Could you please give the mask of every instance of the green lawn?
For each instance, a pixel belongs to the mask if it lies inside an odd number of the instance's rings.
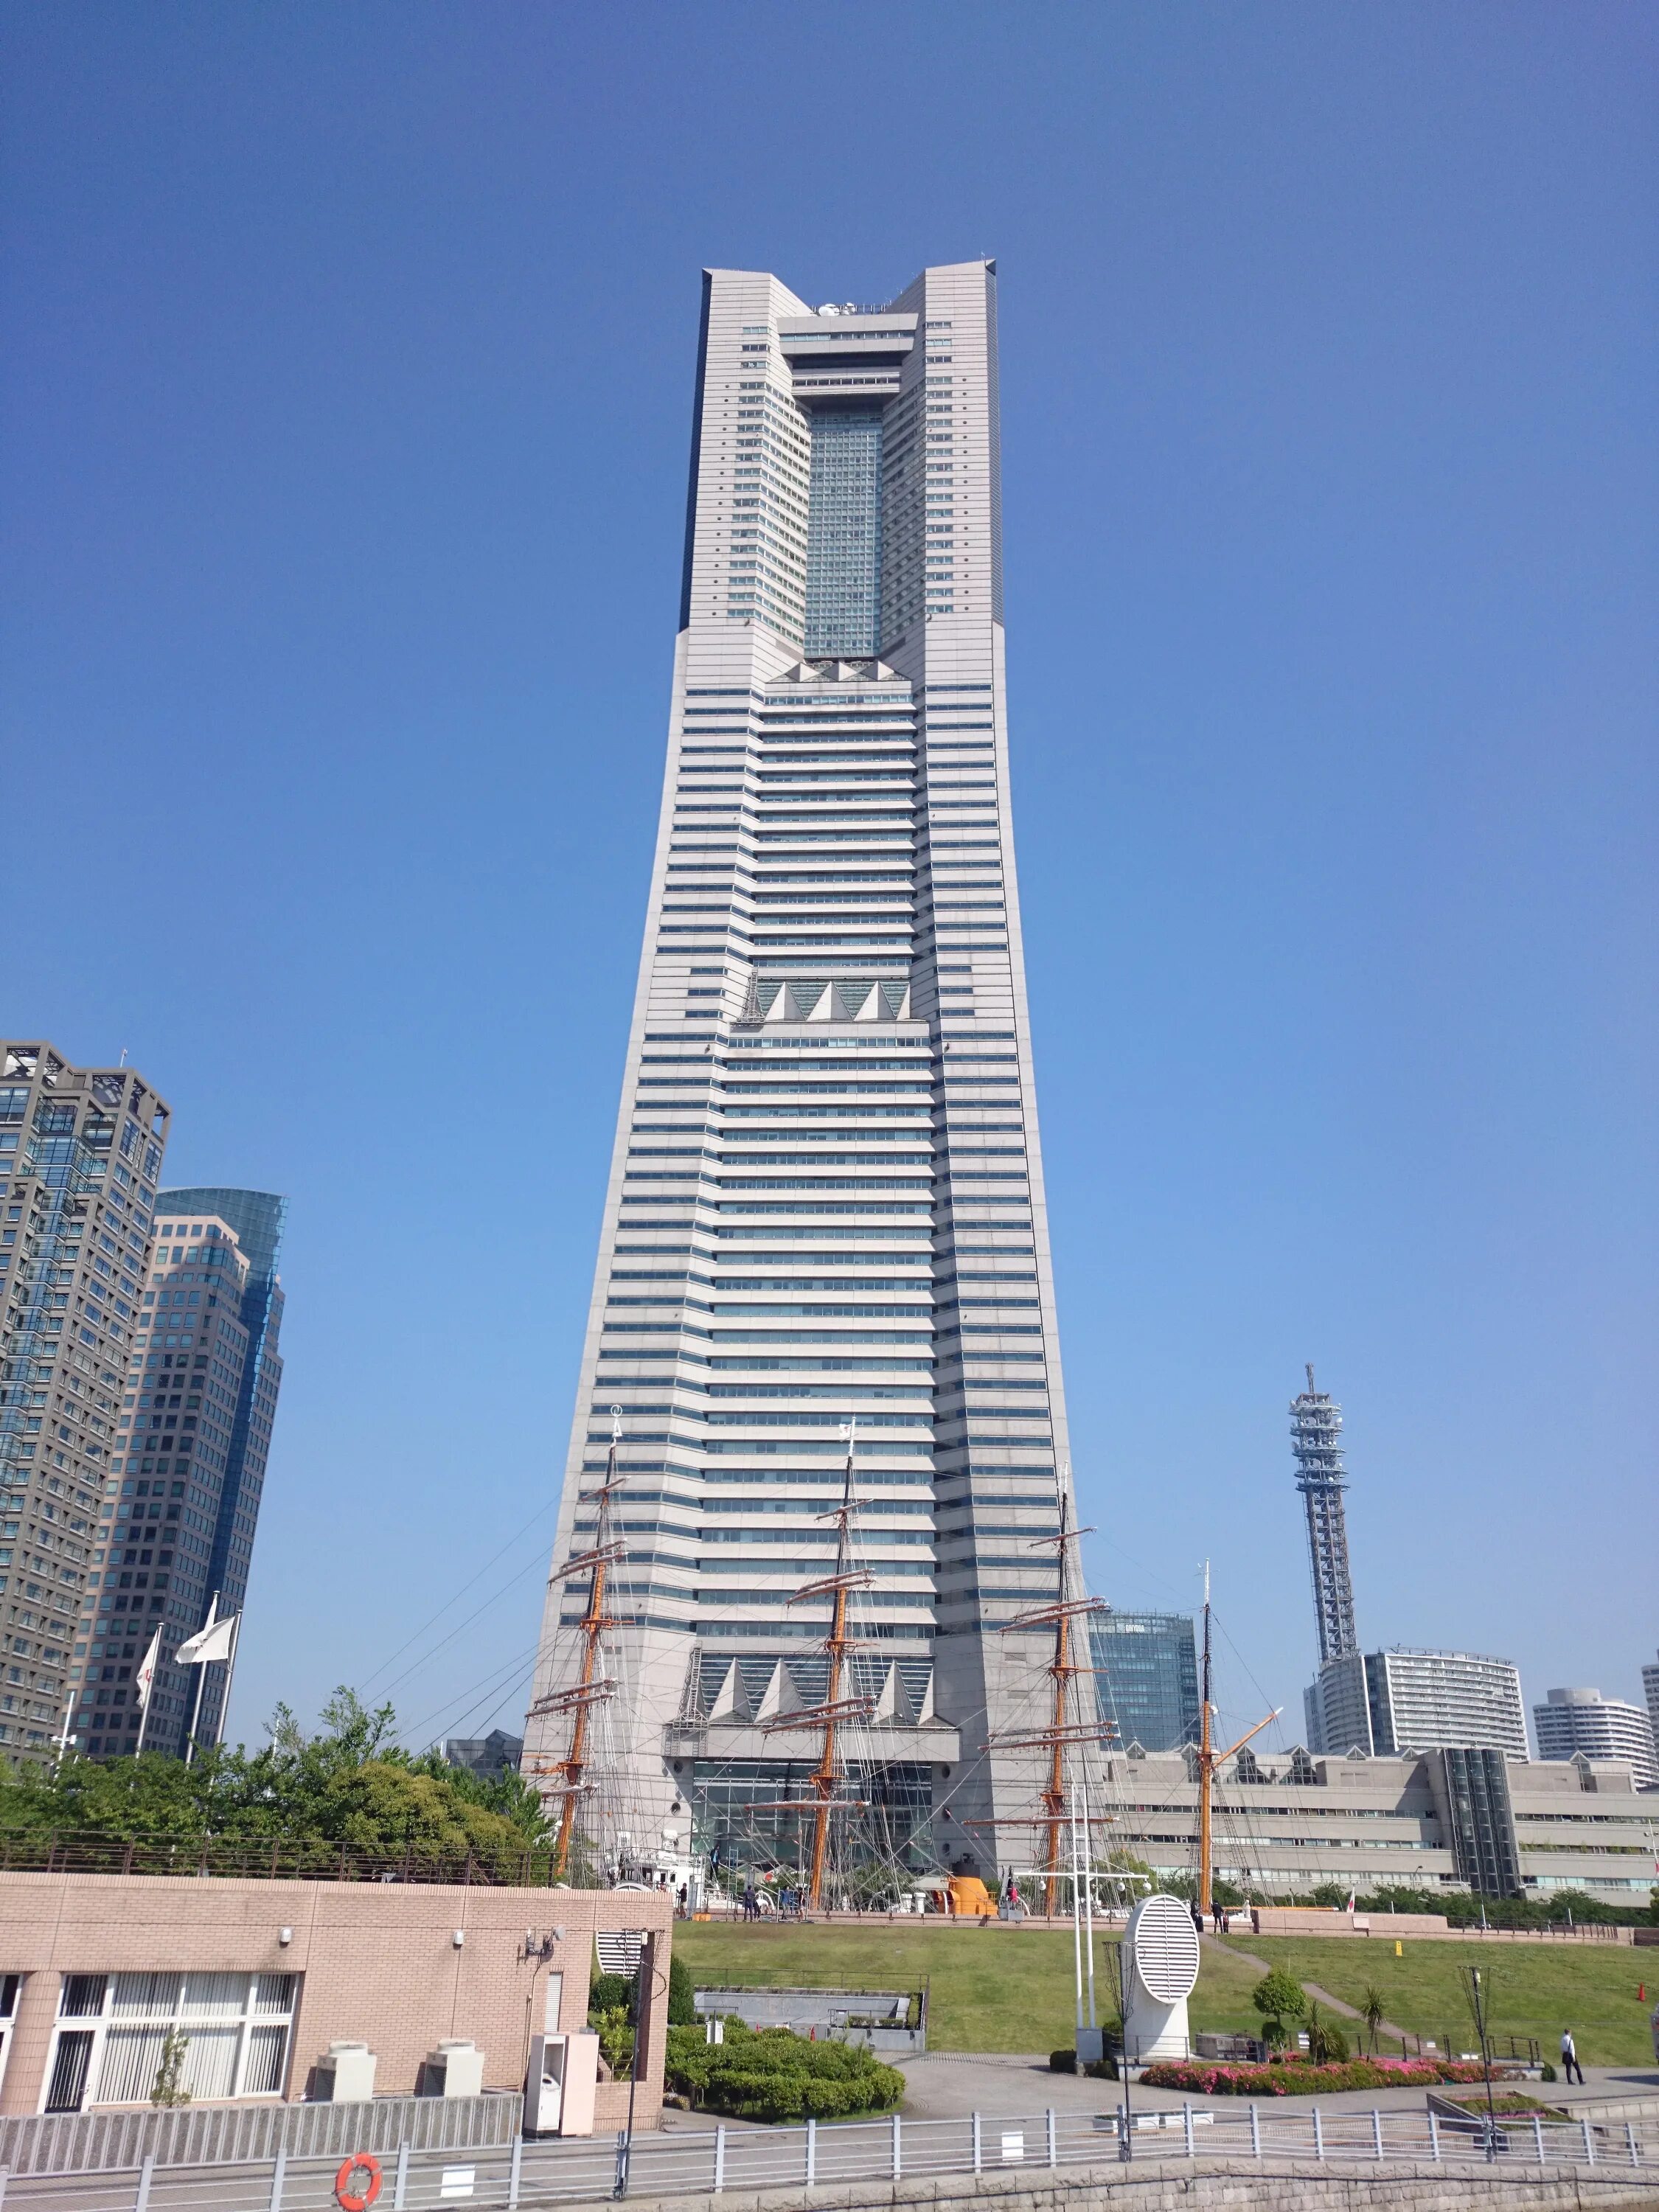
[[[1486,1970],[1494,2034],[1537,2037],[1546,2058],[1555,2058],[1563,2027],[1572,2027],[1581,2060],[1590,2064],[1652,2063],[1654,2053],[1646,2016],[1659,1998],[1659,1951],[1625,1947],[1403,1941],[1403,1957],[1384,1939],[1320,1939],[1240,1936],[1235,1945],[1358,2007],[1367,1984],[1374,1984],[1386,1999],[1389,2019],[1408,2031],[1441,2042],[1448,2034],[1459,2051],[1475,2048],[1473,2023],[1456,1968],[1473,1961]],[[1648,1991],[1645,2006],[1636,1994],[1644,1983]]]
[[[936,2051],[1043,2052],[1073,2042],[1074,1956],[1069,1933],[1005,1927],[905,1926],[882,1921],[863,1928],[701,1923],[677,1923],[673,1944],[699,1983],[929,1990],[929,2047]],[[1258,2025],[1248,1996],[1259,1976],[1243,1962],[1218,1956],[1206,1945],[1200,1979],[1190,2008],[1194,2027],[1248,2031]],[[1097,1996],[1103,2018],[1115,2016],[1116,1942],[1109,1938],[1097,1943]]]

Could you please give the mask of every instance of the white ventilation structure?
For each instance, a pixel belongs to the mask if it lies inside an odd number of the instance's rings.
[[[1157,1893],[1144,1899],[1133,1911],[1124,1936],[1126,1998],[1124,2032],[1127,2053],[1133,2061],[1144,2063],[1188,2056],[1188,2000],[1199,1976],[1200,1943],[1188,1906],[1180,1899]]]

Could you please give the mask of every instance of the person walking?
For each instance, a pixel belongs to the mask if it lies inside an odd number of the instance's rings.
[[[1584,2082],[1584,2075],[1577,2054],[1575,2040],[1571,2029],[1564,2029],[1560,2039],[1560,2054],[1564,2080],[1570,2084],[1575,2080],[1582,2086]]]
[[[758,1918],[758,1903],[754,1886],[752,1881],[746,1886],[743,1894],[743,1916],[745,1922],[753,1922]]]

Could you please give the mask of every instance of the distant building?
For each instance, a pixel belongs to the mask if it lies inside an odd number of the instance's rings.
[[[485,1779],[506,1771],[517,1772],[525,1740],[497,1729],[481,1739],[447,1739],[442,1745],[443,1756],[449,1764],[467,1769]]]
[[[1263,1901],[1334,1886],[1363,1895],[1391,1887],[1502,1896],[1520,1893],[1546,1903],[1554,1892],[1582,1892],[1608,1904],[1645,1906],[1653,1882],[1651,1796],[1636,1790],[1627,1763],[1586,1759],[1522,1762],[1486,1747],[1452,1747],[1395,1757],[1241,1753],[1220,1769],[1213,1793],[1212,1868],[1217,1875]],[[1111,1754],[1109,1779],[1122,1794],[1114,1808],[1113,1844],[1170,1878],[1195,1870],[1199,1789],[1188,1759],[1178,1751],[1136,1758]]]
[[[212,1578],[213,1535],[220,1522],[226,1484],[233,1471],[235,1416],[250,1352],[250,1334],[241,1317],[252,1269],[230,1224],[214,1212],[182,1218],[169,1200],[147,1275],[111,1470],[112,1499],[103,1534],[108,1544],[89,1650],[70,1674],[80,1692],[74,1729],[81,1750],[101,1758],[137,1749],[141,1714],[128,1683],[157,1626],[166,1625],[143,1736],[145,1749],[184,1755],[200,1688],[203,1710],[197,1730],[211,1741],[227,1662],[200,1670],[171,1664],[177,1644],[203,1625],[216,1584]]]
[[[1350,1654],[1322,1668],[1318,1679],[1304,1695],[1310,1748],[1338,1756],[1352,1750],[1388,1757],[1448,1747],[1492,1748],[1523,1760],[1529,1752],[1518,1669],[1506,1660],[1474,1654],[1396,1647],[1382,1652]]]
[[[1646,1706],[1656,1743],[1659,1745],[1659,1660],[1653,1663],[1644,1665],[1642,1673]]]
[[[1547,1702],[1532,1708],[1540,1757],[1548,1759],[1569,1759],[1579,1752],[1593,1759],[1628,1760],[1638,1789],[1659,1788],[1659,1756],[1653,1723],[1645,1711],[1625,1700],[1603,1698],[1599,1690],[1589,1688],[1557,1688],[1548,1691]]]
[[[206,1588],[217,1593],[220,1615],[243,1609],[283,1364],[278,1346],[285,1300],[278,1271],[288,1200],[276,1194],[227,1187],[195,1187],[163,1191],[157,1200],[157,1234],[188,1226],[192,1218],[216,1216],[229,1225],[249,1266],[238,1315],[249,1340],[237,1398],[225,1477],[211,1537]],[[209,1668],[199,1733],[212,1739],[221,1733],[222,1705],[228,1688],[228,1669],[216,1666]]]
[[[1101,1717],[1113,1727],[1115,1743],[1125,1748],[1133,1743],[1150,1752],[1169,1751],[1200,1740],[1200,1692],[1194,1624],[1190,1615],[1113,1613],[1101,1616],[1091,1628],[1091,1661],[1097,1671],[1097,1689]]]

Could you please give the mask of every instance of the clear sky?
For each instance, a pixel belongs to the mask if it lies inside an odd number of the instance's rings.
[[[1656,230],[1659,224],[1659,15],[1644,4],[748,6],[82,4],[6,9],[1,68],[6,924],[1,1025],[98,1063],[125,1051],[175,1107],[170,1178],[289,1193],[287,1363],[232,1726],[253,1736],[278,1697],[308,1715],[337,1681],[391,1691],[414,1740],[518,1721],[563,1455],[639,945],[664,746],[702,265],[771,268],[809,299],[887,297],[924,264],[994,253],[1000,267],[1007,628],[1018,839],[1068,1395],[1096,1583],[1117,1604],[1190,1607],[1213,1556],[1227,1711],[1283,1703],[1292,1741],[1315,1646],[1285,1411],[1308,1359],[1346,1407],[1361,1636],[1512,1655],[1531,1698],[1561,1683],[1632,1695],[1659,1643],[1655,1449]]]

